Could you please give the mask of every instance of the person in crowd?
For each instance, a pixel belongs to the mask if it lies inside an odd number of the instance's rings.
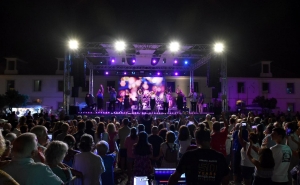
[[[206,119],[202,122],[206,124],[207,130],[208,128],[211,132],[213,129],[213,122],[211,120],[211,115],[210,114],[206,114],[205,118]]]
[[[102,159],[104,164],[105,170],[106,171],[101,174],[102,184],[103,185],[114,185],[114,165],[116,158],[116,154],[115,152],[108,154],[109,150],[109,146],[107,142],[103,140],[101,141],[99,141],[96,145],[96,149],[99,156],[101,156]]]
[[[134,160],[134,156],[132,150],[133,147],[138,141],[137,129],[134,127],[132,127],[130,131],[130,135],[126,137],[124,144],[124,147],[127,148],[127,174],[129,178],[129,180],[132,176],[133,164]]]
[[[189,131],[188,127],[184,125],[183,125],[179,127],[178,141],[180,146],[179,151],[179,159],[181,158],[186,151],[187,149],[191,144],[192,138]]]
[[[116,142],[118,139],[119,138],[118,133],[116,130],[116,128],[114,124],[113,123],[109,123],[107,126],[108,137],[109,149],[110,150],[109,153],[114,153],[112,152],[117,151],[119,150]]]
[[[103,111],[103,99],[104,95],[103,97],[104,93],[104,89],[102,84],[101,84],[99,89],[97,93],[97,110],[101,112]]]
[[[262,144],[261,147],[264,148],[270,148],[276,144],[274,140],[273,142],[271,135],[272,131],[274,128],[275,127],[271,124],[269,124],[266,128],[264,132],[265,136],[266,137],[262,140]]]
[[[34,133],[36,135],[38,143],[37,142],[38,148],[38,153],[33,158],[35,162],[45,162],[45,156],[44,156],[47,144],[49,143],[48,132],[46,127],[39,125],[37,125],[31,129],[31,133]]]
[[[245,141],[242,136],[243,130],[245,128],[241,127],[240,126],[239,134],[238,132],[239,141],[242,147],[241,152],[241,167],[243,180],[245,185],[251,185],[252,181],[252,176],[254,172],[254,165],[247,156],[247,151],[250,146],[250,142]],[[258,160],[258,153],[260,146],[258,142],[258,138],[256,134],[252,133],[250,133],[248,137],[248,141],[250,140],[252,141],[251,150],[250,154],[254,160]]]
[[[19,183],[14,180],[10,175],[5,172],[6,171],[1,170],[1,166],[3,165],[0,165],[0,184],[7,185],[19,185]],[[3,137],[1,131],[0,134],[0,156],[4,155],[3,154],[7,149],[4,138]],[[3,162],[3,160],[2,156],[1,159]]]
[[[262,142],[265,136],[264,133],[264,125],[262,124],[258,124],[257,126],[256,124],[256,129],[252,129],[253,131],[257,133],[258,138],[258,142],[261,147],[262,143]]]
[[[226,141],[228,133],[228,123],[225,117],[225,113],[223,111],[222,113],[222,117],[224,122],[224,126],[221,130],[221,126],[220,122],[215,122],[213,123],[213,127],[211,135],[211,149],[213,149],[217,151],[222,153],[225,156],[227,156],[226,149]]]
[[[92,120],[87,120],[86,123],[86,128],[84,132],[87,134],[90,134],[93,138],[94,139],[95,134],[94,125]]]
[[[63,125],[61,127],[62,133],[57,135],[56,139],[54,140],[63,141],[65,137],[68,133],[69,129],[69,124],[67,123],[63,123]]]
[[[88,134],[84,134],[83,136],[82,134],[80,141],[79,146],[81,153],[75,155],[74,157],[74,161],[73,168],[78,171],[82,172],[83,176],[83,179],[75,179],[74,184],[75,185],[87,184],[90,185],[101,185],[101,174],[106,171],[101,157],[93,153],[92,151],[94,144],[93,138],[92,136]]]
[[[198,99],[198,104],[197,102],[198,110],[200,114],[203,113],[203,107],[204,101],[204,97],[203,93],[200,93]]]
[[[224,155],[214,150],[210,149],[210,131],[206,129],[204,124],[200,124],[198,129],[195,131],[195,135],[196,141],[198,148],[194,150],[188,151],[184,154],[180,160],[175,172],[169,177],[168,185],[176,185],[182,174],[185,173],[186,181],[187,184],[207,184],[211,185],[224,184],[228,184],[229,174],[229,168],[226,162]]]
[[[167,140],[166,139],[166,135],[168,131],[166,128],[162,128],[159,132],[158,134],[162,139],[163,137],[163,141]]]
[[[124,101],[124,111],[127,112],[130,110],[130,94],[128,89],[125,90]]]
[[[176,100],[178,113],[179,111],[181,113],[183,109],[184,94],[183,93],[179,88],[179,86],[176,91],[177,95],[177,100]]]
[[[145,114],[145,115],[143,118],[141,114],[140,119],[140,123],[144,125],[145,126],[145,130],[147,134],[151,134],[151,126],[153,119],[153,117],[148,114]]]
[[[58,123],[57,121],[52,129],[52,140],[56,140],[57,135],[61,133],[62,133],[61,127],[63,124],[63,122],[62,121],[58,121]]]
[[[62,163],[63,160],[68,150],[68,145],[61,141],[52,141],[48,146],[45,152],[46,164],[50,167],[54,174],[55,174],[65,183],[66,183],[72,179],[72,176],[70,168],[63,164]]]
[[[286,134],[285,130],[282,128],[274,128],[272,131],[271,136],[273,141],[275,141],[276,145],[270,148],[273,154],[273,156],[275,163],[273,174],[272,178],[273,184],[288,184],[289,180],[288,175],[288,170],[289,168],[292,155],[292,152],[289,146],[284,144],[283,143],[284,137],[285,139]]]
[[[21,127],[20,125],[20,130],[21,134],[28,132],[28,126],[26,125],[22,125]]]
[[[153,169],[151,163],[151,159],[153,155],[153,151],[152,146],[148,141],[148,136],[146,132],[143,131],[138,134],[138,138],[139,137],[138,141],[133,147],[134,161],[133,176],[147,176],[153,172]]]
[[[96,130],[94,138],[95,138],[96,143],[97,143],[102,140],[106,141],[107,143],[108,141],[108,133],[106,132],[105,125],[103,122],[100,122],[97,127],[97,130]]]
[[[164,168],[176,168],[178,159],[178,154],[179,148],[177,144],[175,144],[175,136],[174,132],[170,131],[168,131],[166,137],[166,141],[161,144],[160,149],[160,157],[162,157],[162,162],[161,167]]]
[[[169,90],[166,89],[163,94],[163,113],[166,113],[164,114],[168,113],[169,106],[170,96],[171,96]]]
[[[131,131],[128,125],[129,124],[129,120],[128,118],[124,118],[122,121],[122,125],[124,125],[118,130],[118,134],[120,142],[120,164],[121,170],[125,171],[126,170],[125,165],[126,167],[127,154],[127,150],[128,148],[124,146],[124,143],[127,137],[131,132]],[[131,149],[130,147],[129,150]]]
[[[80,121],[77,126],[77,130],[79,130],[72,136],[74,137],[76,141],[75,146],[74,145],[75,150],[76,150],[80,149],[78,148],[78,144],[80,141],[82,135],[86,133],[84,132],[85,128],[85,123],[84,121]]]
[[[35,163],[32,157],[37,151],[38,146],[37,139],[36,135],[32,133],[24,133],[17,138],[14,143],[12,150],[13,156],[12,160],[7,165],[1,166],[1,170],[5,171],[9,175],[22,185],[44,184],[45,185],[62,185],[63,181],[56,175],[53,172],[50,167],[42,163]]]
[[[196,113],[196,107],[198,96],[196,92],[195,92],[193,88],[191,88],[191,91],[188,97],[190,98],[191,106],[191,111],[189,112],[193,113]]]
[[[153,149],[153,154],[152,165],[156,167],[160,167],[161,166],[160,157],[160,147],[163,142],[164,142],[163,138],[158,135],[158,128],[157,126],[153,126],[151,131],[152,133],[153,134],[149,135],[148,140],[151,145],[152,145]]]
[[[72,165],[73,167],[74,157],[75,155],[81,152],[78,152],[80,151],[74,150],[74,148],[76,141],[74,137],[71,135],[69,134],[65,136],[63,142],[65,142],[68,146],[68,150],[66,156],[64,158],[63,163],[71,167]]]
[[[108,87],[109,99],[109,106],[111,114],[114,112],[115,112],[115,105],[117,98],[117,93],[115,89],[111,87]]]
[[[272,184],[272,179],[273,171],[275,164],[275,163],[272,152],[269,148],[263,148],[259,151],[258,155],[259,153],[258,159],[255,159],[252,155],[253,151],[252,146],[253,146],[253,142],[250,138],[249,141],[250,144],[247,150],[247,155],[251,163],[253,163],[255,166],[255,170],[253,176],[253,181],[252,185],[265,185]]]

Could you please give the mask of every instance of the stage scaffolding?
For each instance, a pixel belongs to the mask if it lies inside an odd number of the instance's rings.
[[[221,71],[220,76],[221,86],[222,110],[226,112],[228,108],[227,95],[227,60],[224,53],[218,54],[213,51],[213,46],[208,44],[184,44],[180,46],[180,52],[168,52],[168,43],[128,43],[125,51],[121,52],[114,52],[114,43],[96,42],[87,42],[80,45],[80,48],[74,51],[66,50],[65,54],[64,69],[64,80],[63,103],[63,107],[66,113],[69,114],[69,110],[71,90],[71,74],[72,58],[83,58],[89,71],[89,93],[93,95],[93,86],[94,70],[139,70],[147,71],[151,70],[172,71],[189,71],[190,75],[190,88],[193,88],[194,84],[194,71],[209,62],[214,56],[221,60]],[[110,65],[106,64],[104,65],[94,64],[91,60],[91,58],[112,58],[118,55],[125,58],[130,57],[136,57],[134,56],[149,58],[149,62],[149,64],[141,65],[130,65],[126,64],[118,65]],[[153,57],[163,58],[190,59],[197,61],[186,66],[174,65],[168,65],[160,66],[162,65],[152,66],[150,63],[150,59]]]

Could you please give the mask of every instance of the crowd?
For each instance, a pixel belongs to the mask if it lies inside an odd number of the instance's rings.
[[[208,114],[203,118],[196,119],[193,114],[189,115],[177,115],[158,118],[149,115],[129,116],[118,120],[114,116],[107,120],[103,116],[91,118],[86,116],[79,116],[70,120],[68,116],[48,117],[43,114],[33,116],[29,115],[18,118],[14,116],[4,119],[0,119],[0,152],[1,156],[0,169],[0,184],[83,184],[108,185],[121,183],[116,181],[116,169],[127,175],[128,179],[124,184],[133,184],[133,176],[152,176],[154,168],[176,168],[176,172],[171,175],[168,183],[172,185],[177,183],[184,172],[187,184],[263,184],[267,183],[274,184],[299,184],[298,171],[300,140],[299,115],[292,117],[283,114],[279,115],[259,115],[249,112],[247,115],[243,114],[231,115],[223,113],[218,119]]]

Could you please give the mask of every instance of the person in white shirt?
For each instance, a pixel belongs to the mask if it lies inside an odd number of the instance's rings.
[[[283,128],[274,128],[271,134],[272,140],[276,142],[276,145],[270,148],[272,151],[275,162],[275,165],[272,178],[273,184],[288,184],[289,182],[288,175],[288,171],[290,164],[292,153],[291,149],[288,145],[284,145],[282,142],[287,134]]]

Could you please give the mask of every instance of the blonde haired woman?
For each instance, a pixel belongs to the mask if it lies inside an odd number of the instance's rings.
[[[118,131],[117,133],[116,128],[114,124],[115,123],[109,123],[107,126],[108,139],[109,149],[109,153],[113,153],[114,151],[118,151],[118,147],[116,143],[116,141],[118,138]]]

